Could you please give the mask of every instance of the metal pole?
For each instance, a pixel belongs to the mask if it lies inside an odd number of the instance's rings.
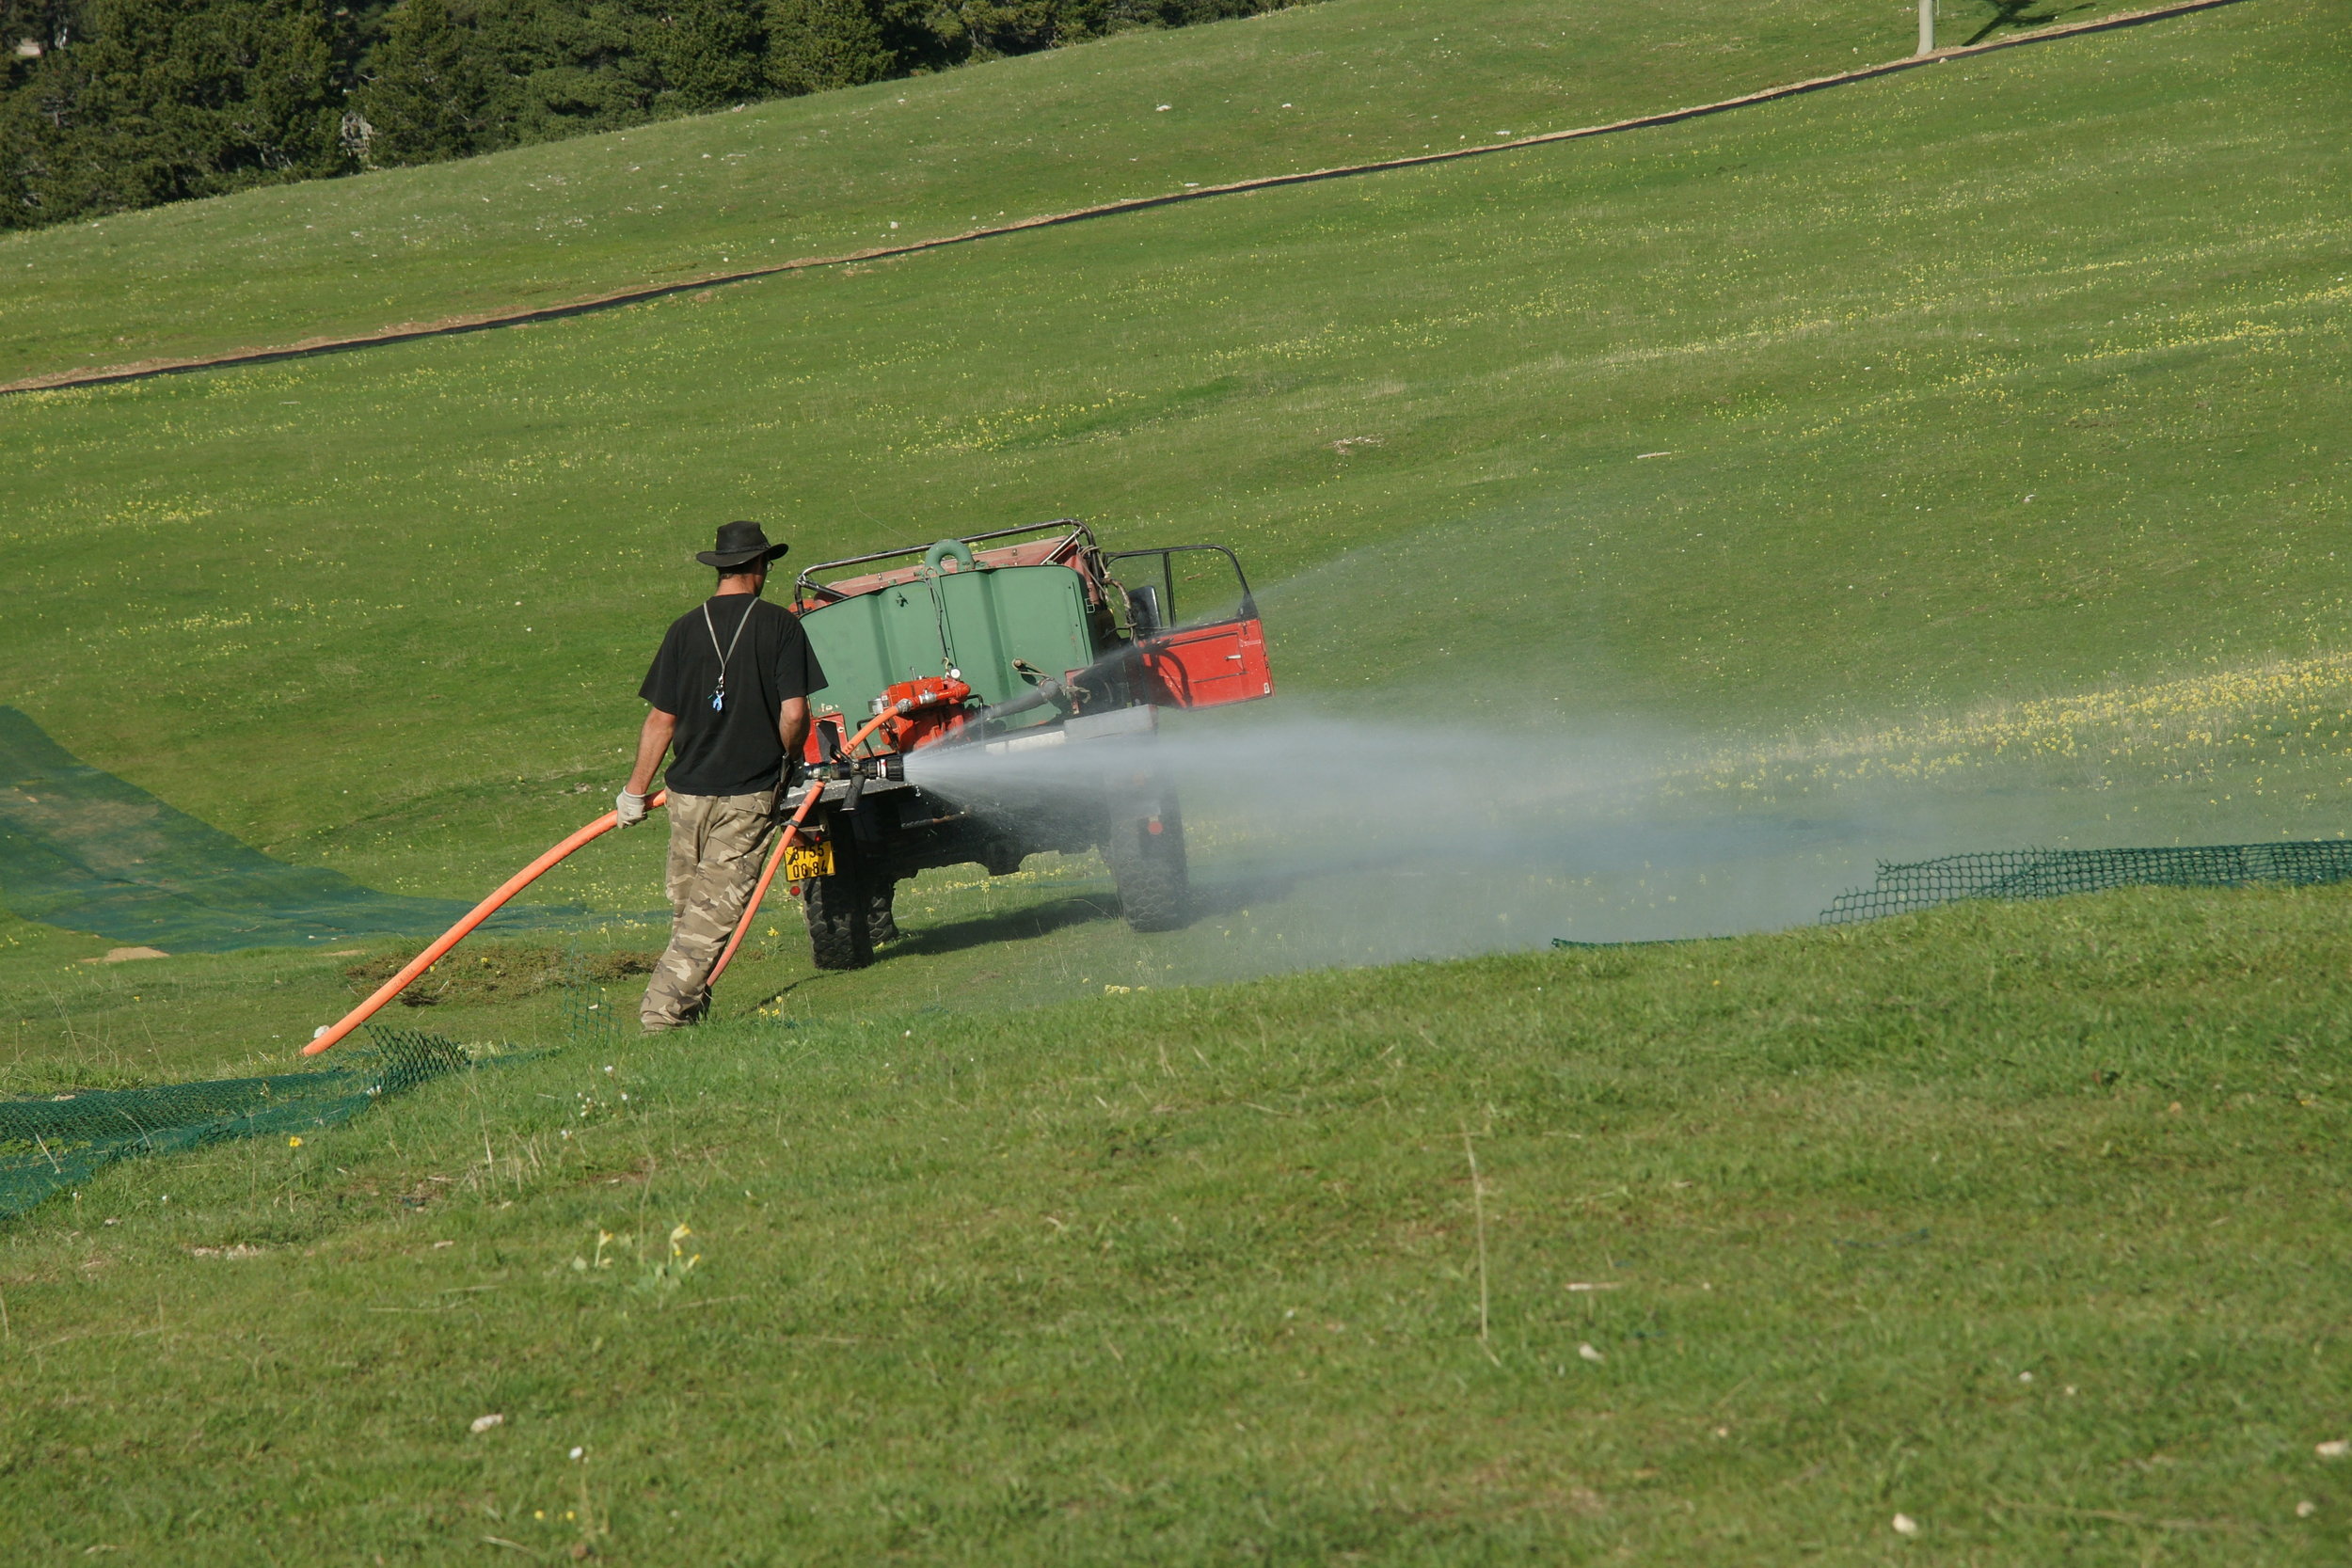
[[[1928,55],[1935,51],[1935,21],[1936,0],[1918,0],[1918,40],[1916,55]]]

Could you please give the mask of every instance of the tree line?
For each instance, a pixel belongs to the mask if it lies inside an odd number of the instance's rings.
[[[1279,9],[1304,0],[0,0],[0,229],[34,227],[276,182],[437,161],[1071,44],[1136,27],[1170,27]]]

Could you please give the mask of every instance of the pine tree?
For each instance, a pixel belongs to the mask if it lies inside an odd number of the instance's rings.
[[[1283,8],[1305,0],[0,0],[0,229],[24,227],[374,165],[417,164],[741,104],[771,94],[796,95],[952,67],[969,60],[1049,48],[1138,26],[1172,26]]]
[[[0,223],[50,222],[340,171],[351,166],[337,140],[343,107],[335,89],[324,8],[312,0],[93,0],[82,17],[83,36],[43,55],[30,79],[12,92],[0,126]]]
[[[366,160],[378,166],[411,165],[467,155],[498,144],[499,138],[489,125],[488,55],[476,32],[454,17],[443,0],[405,0],[390,15],[389,29],[353,99],[366,124]]]
[[[612,67],[631,89],[633,118],[668,118],[730,106],[765,97],[763,62],[767,48],[763,0],[602,0],[596,8],[618,22],[623,35],[622,56]]]
[[[773,92],[794,96],[881,80],[893,72],[898,63],[867,0],[768,0],[766,77]]]

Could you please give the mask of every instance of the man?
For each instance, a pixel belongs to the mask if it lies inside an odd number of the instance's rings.
[[[673,934],[640,1006],[642,1026],[649,1034],[699,1022],[709,1005],[708,976],[744,909],[779,825],[778,808],[809,727],[807,696],[827,682],[796,616],[761,599],[770,561],[787,552],[789,545],[771,545],[758,523],[734,520],[718,529],[715,546],[694,558],[718,572],[716,595],[672,624],[639,693],[651,705],[639,739],[635,767],[615,805],[620,828],[641,822],[665,753],[675,753],[666,775],[671,832],[666,886],[674,910]]]

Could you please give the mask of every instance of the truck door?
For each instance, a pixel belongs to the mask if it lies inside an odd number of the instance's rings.
[[[1128,617],[1149,702],[1180,708],[1201,708],[1271,696],[1272,685],[1262,623],[1236,557],[1222,546],[1188,546],[1122,552],[1105,557],[1108,569],[1126,589]]]

